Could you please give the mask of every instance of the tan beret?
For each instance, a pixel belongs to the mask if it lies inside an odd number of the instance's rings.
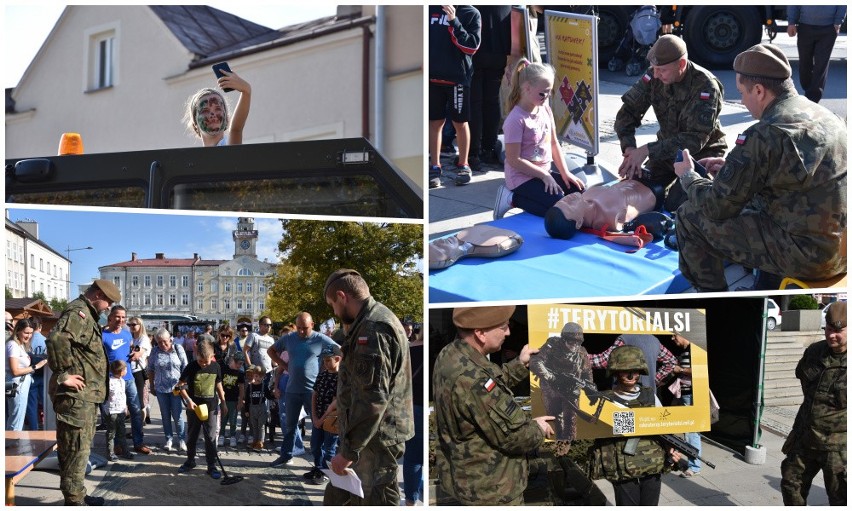
[[[96,279],[93,283],[97,288],[101,290],[112,303],[121,303],[121,294],[117,286],[110,281],[106,279]]]
[[[660,66],[668,64],[677,60],[687,53],[687,48],[685,42],[679,37],[672,35],[664,35],[658,39],[649,51],[647,55],[647,59],[653,66]]]
[[[455,308],[453,312],[453,321],[456,326],[460,328],[471,329],[485,329],[501,325],[508,321],[514,312],[516,308],[515,306],[497,306],[493,307],[465,307]]]
[[[787,58],[777,46],[765,44],[759,44],[752,47],[736,56],[733,65],[734,70],[738,73],[749,76],[761,78],[778,79],[788,79],[791,75],[791,68]]]
[[[834,302],[829,305],[826,314],[826,325],[830,325],[834,329],[839,330],[847,326],[847,302]]]

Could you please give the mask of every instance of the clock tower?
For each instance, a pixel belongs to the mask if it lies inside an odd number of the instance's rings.
[[[235,243],[235,248],[234,257],[243,256],[257,257],[256,250],[256,246],[258,235],[258,231],[254,229],[254,219],[249,217],[239,217],[238,222],[237,229],[233,231],[233,239]]]

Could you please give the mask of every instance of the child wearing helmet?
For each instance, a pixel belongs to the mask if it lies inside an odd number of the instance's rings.
[[[656,506],[659,502],[661,487],[661,475],[667,463],[666,450],[654,437],[627,437],[617,437],[597,439],[589,451],[590,467],[590,478],[604,478],[611,482],[615,491],[616,505],[641,505]],[[604,392],[616,396],[627,402],[630,408],[661,405],[653,389],[639,384],[639,376],[649,374],[647,362],[641,349],[634,346],[621,346],[612,351],[608,360],[607,375],[614,377],[613,388]],[[676,451],[670,450],[672,461],[677,462],[680,456]]]

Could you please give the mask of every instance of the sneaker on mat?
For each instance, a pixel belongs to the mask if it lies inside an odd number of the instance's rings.
[[[513,208],[512,204],[513,192],[508,189],[505,185],[500,185],[497,195],[493,212],[493,219],[496,220],[503,218],[508,211]]]

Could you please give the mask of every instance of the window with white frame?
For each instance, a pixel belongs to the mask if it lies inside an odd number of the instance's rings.
[[[169,286],[173,288],[177,286],[177,278],[175,275],[171,275],[170,277],[169,275]]]
[[[243,301],[241,298],[237,298],[239,299],[236,299],[236,307],[238,311],[241,311],[243,308]]]
[[[189,276],[187,275],[185,275],[181,277],[182,287],[189,287]]]
[[[243,282],[237,282],[236,286],[237,290],[237,293],[241,294],[242,292],[243,294]]]
[[[226,298],[224,299],[223,300],[224,310],[226,311],[230,311],[231,309],[230,303],[230,299]]]
[[[157,275],[156,277],[157,287],[161,287],[160,288],[164,287],[164,276],[161,275]]]
[[[202,293],[204,290],[204,286],[203,281],[200,281],[200,279],[197,283],[197,292]]]
[[[90,33],[88,37],[89,46],[87,88],[89,90],[95,90],[107,88],[114,86],[116,82],[117,58],[117,42],[116,31],[114,28]]]
[[[216,312],[218,309],[218,299],[216,298],[211,298],[210,301],[210,307],[212,312]]]
[[[177,301],[176,296],[174,293],[170,293],[168,296],[168,303],[170,306],[174,306],[177,305]]]
[[[187,294],[182,294],[181,297],[181,305],[184,306],[188,306],[189,304],[189,295]]]
[[[162,294],[157,294],[156,297],[156,305],[159,306],[163,306],[164,304],[164,295]]]
[[[143,305],[146,306],[151,306],[152,301],[151,300],[151,296],[150,294],[146,294],[144,295],[143,296]]]
[[[224,292],[229,293],[231,292],[231,283],[229,282],[225,282],[224,285]]]
[[[134,287],[138,287],[139,285],[139,277],[135,275],[131,277],[131,286]]]
[[[250,294],[251,293],[252,293],[253,286],[251,282],[247,282],[246,285],[246,293]]]
[[[150,288],[152,285],[152,280],[150,275],[145,275],[144,278],[144,286]]]

